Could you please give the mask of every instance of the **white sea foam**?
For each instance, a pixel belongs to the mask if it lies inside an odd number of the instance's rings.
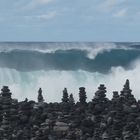
[[[24,72],[19,72],[15,70],[11,69],[4,69],[0,68],[0,88],[4,85],[8,85],[10,88],[13,94],[13,98],[17,98],[20,100],[24,100],[26,97],[32,100],[36,100],[37,96],[37,91],[41,86],[42,88],[44,97],[47,102],[53,102],[57,101],[60,102],[61,100],[62,95],[62,91],[64,87],[67,87],[69,93],[73,93],[76,100],[77,102],[78,100],[78,88],[82,86],[86,87],[88,101],[92,99],[94,95],[94,93],[99,85],[100,84],[105,84],[107,88],[108,94],[107,92],[107,97],[111,98],[112,96],[112,91],[116,90],[120,91],[123,87],[124,83],[126,79],[130,79],[130,82],[133,93],[137,98],[138,99],[140,99],[140,85],[139,87],[140,79],[139,73],[140,71],[140,60],[137,60],[133,65],[133,69],[129,70],[126,70],[121,67],[112,68],[109,74],[93,73],[88,72],[79,70],[80,71],[46,71]]]

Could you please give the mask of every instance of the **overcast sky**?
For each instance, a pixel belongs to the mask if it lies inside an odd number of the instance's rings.
[[[66,41],[92,41],[101,42],[99,41],[105,42],[112,41],[110,42],[119,41],[140,41],[140,0],[0,0],[0,41]]]

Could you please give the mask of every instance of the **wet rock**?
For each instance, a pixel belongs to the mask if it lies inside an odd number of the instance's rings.
[[[63,131],[61,132],[65,131],[64,132],[67,131],[68,131],[69,127],[69,125],[63,122],[56,122],[54,128],[53,126],[53,130],[58,132],[59,131]]]

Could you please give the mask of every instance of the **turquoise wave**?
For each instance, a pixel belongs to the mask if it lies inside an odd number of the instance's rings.
[[[54,52],[50,53],[46,53],[37,51],[29,50],[14,50],[7,52],[0,52],[0,68],[10,68],[15,69],[19,71],[24,71],[29,72],[27,71],[47,70],[63,70],[67,71],[84,70],[90,72],[96,72],[105,73],[109,72],[112,67],[116,67],[120,66],[126,69],[131,69],[130,64],[134,61],[140,57],[140,50],[136,49],[114,49],[109,51],[105,51],[101,53],[98,53],[94,59],[89,59],[88,54],[89,52],[85,50],[71,49],[69,50],[57,50]]]

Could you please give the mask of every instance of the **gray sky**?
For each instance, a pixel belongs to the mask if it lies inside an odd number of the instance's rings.
[[[0,0],[0,41],[56,41],[54,42],[61,41],[93,41],[98,42],[103,41],[101,42],[116,41],[140,41],[140,0]]]

